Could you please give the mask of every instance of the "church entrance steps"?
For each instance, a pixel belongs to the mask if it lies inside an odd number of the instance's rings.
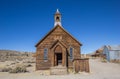
[[[53,75],[63,75],[67,74],[67,67],[66,67],[59,65],[57,66],[51,67],[50,70],[50,74]]]

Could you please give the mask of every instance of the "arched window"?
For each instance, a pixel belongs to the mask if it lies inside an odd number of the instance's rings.
[[[70,59],[73,59],[73,48],[71,46],[69,50],[70,55]]]
[[[44,60],[47,60],[48,58],[48,49],[46,47],[44,50]]]

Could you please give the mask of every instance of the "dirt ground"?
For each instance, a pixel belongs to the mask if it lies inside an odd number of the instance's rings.
[[[41,76],[40,71],[35,71],[35,65],[32,67],[31,67],[27,69],[31,72],[23,73],[12,74],[5,72],[0,72],[0,79],[120,79],[120,64],[110,63],[103,63],[99,61],[101,60],[97,59],[90,59],[90,71],[92,72],[88,73],[82,73],[76,74],[60,75],[42,75]],[[0,64],[1,66],[1,62]]]

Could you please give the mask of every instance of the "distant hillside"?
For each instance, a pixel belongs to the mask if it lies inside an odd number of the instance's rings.
[[[0,61],[13,61],[17,60],[20,61],[28,59],[32,59],[34,57],[32,57],[34,53],[35,52],[23,52],[10,50],[0,50]]]

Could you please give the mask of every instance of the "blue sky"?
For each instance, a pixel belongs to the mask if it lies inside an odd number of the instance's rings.
[[[64,28],[78,40],[83,44],[82,49],[82,53],[89,53],[94,51],[104,45],[116,45],[120,44],[120,0],[0,0],[0,49],[6,49],[22,51],[32,51],[34,52],[36,50],[34,46],[40,39],[54,27],[54,12],[55,14],[57,8],[59,9],[62,14],[62,24]]]

